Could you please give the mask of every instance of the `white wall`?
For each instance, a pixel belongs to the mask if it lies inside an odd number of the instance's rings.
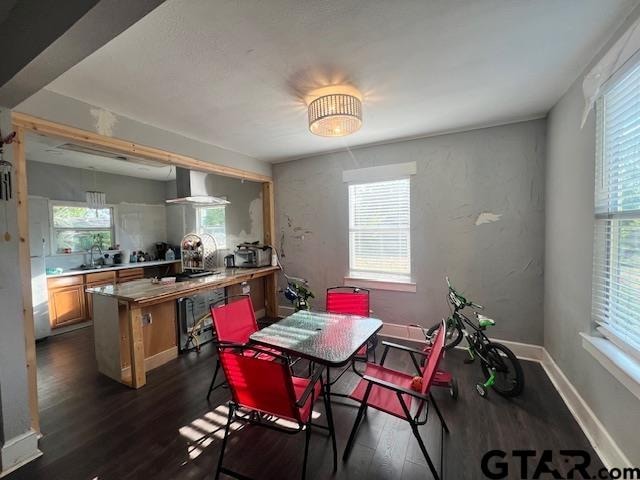
[[[495,337],[542,345],[543,338],[542,296],[544,225],[544,174],[546,121],[542,119],[503,126],[350,150],[275,165],[274,170],[277,231],[278,242],[284,253],[283,263],[289,275],[307,278],[317,297],[315,305],[324,307],[324,292],[327,287],[341,285],[348,270],[348,190],[342,179],[343,170],[363,167],[416,161],[418,173],[411,179],[411,234],[412,268],[418,293],[406,293],[377,290],[372,293],[372,309],[375,315],[388,323],[432,325],[447,313],[445,274],[449,275],[454,284],[474,300],[486,306],[487,312],[499,322],[491,333]],[[477,218],[483,211],[499,215],[498,222],[476,225]]]
[[[640,401],[583,349],[579,333],[591,331],[591,288],[594,212],[595,152],[595,116],[593,111],[584,128],[579,129],[584,105],[581,75],[550,112],[548,123],[546,190],[544,341],[545,347],[633,464],[640,465],[640,442],[637,437],[640,424]],[[640,7],[635,9],[630,19],[640,17]],[[620,30],[610,43],[620,36]]]

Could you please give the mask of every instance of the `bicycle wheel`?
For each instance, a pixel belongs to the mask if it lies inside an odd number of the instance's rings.
[[[490,343],[487,347],[483,355],[489,362],[489,367],[485,361],[481,361],[481,368],[485,378],[489,378],[491,374],[490,368],[496,371],[495,382],[492,387],[497,393],[505,397],[514,397],[518,395],[523,391],[524,385],[524,374],[521,366],[518,360],[510,349],[503,345],[498,343]]]
[[[457,323],[453,323],[447,322],[447,329],[444,349],[448,350],[458,345],[462,340],[463,336],[462,331],[460,327]],[[441,325],[440,323],[434,325],[427,330],[427,336],[431,337]]]

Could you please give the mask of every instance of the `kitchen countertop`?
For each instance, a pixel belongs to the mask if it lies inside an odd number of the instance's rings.
[[[103,268],[86,269],[68,270],[58,274],[47,275],[47,278],[53,278],[77,275],[88,274],[99,272],[119,270],[134,268],[141,268],[166,265],[182,262],[178,259],[176,260],[162,260],[139,262],[130,263],[101,267]]]
[[[158,303],[194,294],[199,291],[225,287],[269,275],[278,271],[279,267],[270,266],[258,268],[225,268],[218,274],[170,284],[153,284],[150,279],[144,279],[113,285],[113,284],[87,289],[89,293],[113,297],[123,301],[140,304]]]

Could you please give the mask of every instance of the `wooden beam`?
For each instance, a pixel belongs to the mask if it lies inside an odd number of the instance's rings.
[[[274,186],[272,181],[263,183],[263,216],[264,244],[272,246],[275,250],[276,246],[275,217]],[[274,318],[278,316],[277,293],[277,282],[278,274],[276,272],[265,278],[265,300],[266,316]]]
[[[77,144],[93,147],[98,147],[113,153],[128,155],[151,160],[161,163],[224,176],[259,182],[271,182],[270,176],[260,174],[240,169],[207,162],[187,156],[137,144],[132,142],[115,138],[57,123],[19,112],[12,112],[12,120],[14,125],[27,131],[31,131],[40,134],[65,139]]]
[[[129,309],[128,322],[130,358],[131,366],[131,386],[136,389],[144,386],[146,382],[144,342],[142,327],[142,312],[140,307],[133,307]]]
[[[274,197],[273,182],[265,182],[263,185],[263,214],[264,236],[264,241],[265,245],[275,246],[275,210]]]
[[[25,342],[29,405],[31,420],[31,426],[36,432],[40,432],[38,403],[36,354],[31,282],[31,268],[29,244],[28,199],[24,128],[14,126],[16,135],[13,146],[16,189],[18,234],[19,259]]]

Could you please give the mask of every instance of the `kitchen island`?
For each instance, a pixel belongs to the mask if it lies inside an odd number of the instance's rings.
[[[260,278],[264,278],[268,291],[273,288],[278,267],[263,267],[261,268],[227,268],[216,274],[208,276],[170,284],[153,284],[150,279],[143,279],[121,284],[113,284],[87,289],[93,298],[93,320],[95,351],[99,371],[110,378],[135,388],[143,387],[146,382],[146,372],[176,358],[178,354],[176,308],[176,302],[179,298],[186,297],[209,290],[231,287]],[[273,295],[266,295],[265,302],[273,301]],[[273,311],[275,305],[266,305],[268,311]]]

